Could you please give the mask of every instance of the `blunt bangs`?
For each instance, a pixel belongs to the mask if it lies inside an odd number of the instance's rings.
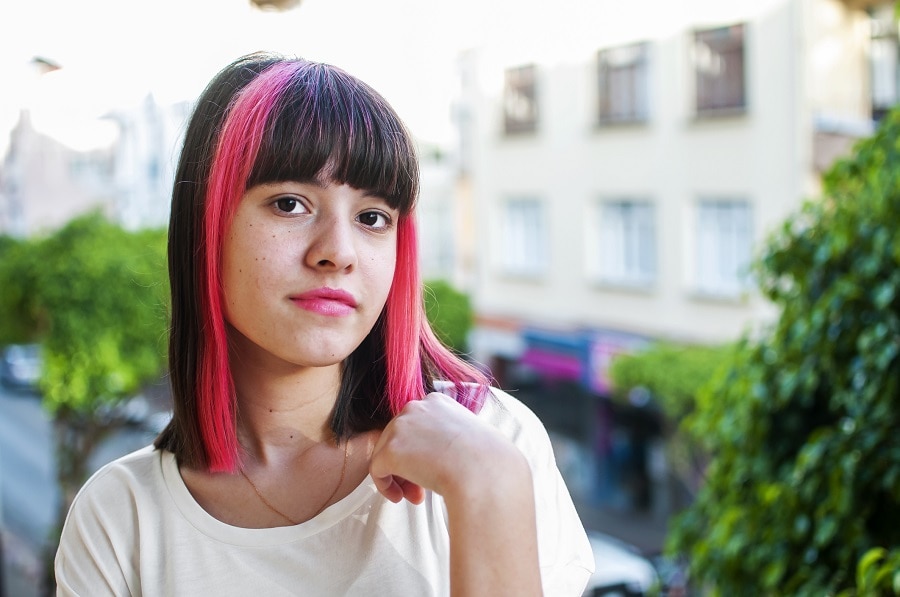
[[[337,67],[315,63],[305,63],[296,70],[273,106],[246,184],[248,189],[259,184],[284,181],[332,181],[372,193],[386,200],[390,206],[405,215],[412,212],[418,192],[418,160],[408,132],[401,120],[380,94],[364,83],[355,79]]]

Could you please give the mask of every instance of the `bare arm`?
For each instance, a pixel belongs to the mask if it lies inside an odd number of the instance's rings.
[[[528,462],[515,445],[449,397],[436,393],[408,405],[384,431],[373,453],[371,472],[380,491],[389,499],[395,502],[405,498],[415,503],[423,501],[424,489],[432,490],[444,497],[449,517],[451,592],[456,597],[491,594],[542,595],[538,557],[533,484]]]

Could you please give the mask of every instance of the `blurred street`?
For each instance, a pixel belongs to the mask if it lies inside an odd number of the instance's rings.
[[[39,396],[27,392],[15,391],[0,387],[0,493],[0,529],[2,544],[4,593],[0,593],[0,597],[32,597],[38,595],[38,587],[42,572],[41,554],[51,533],[58,497],[54,461],[52,427],[48,416],[42,408]],[[103,444],[95,456],[90,470],[94,470],[101,464],[152,441],[153,434],[134,427],[127,427],[114,434]]]
[[[41,567],[39,555],[50,528],[58,494],[55,481],[51,440],[51,425],[40,405],[40,398],[32,394],[0,388],[0,474],[2,538],[6,591],[4,597],[15,595],[29,596],[38,594],[36,589]]]

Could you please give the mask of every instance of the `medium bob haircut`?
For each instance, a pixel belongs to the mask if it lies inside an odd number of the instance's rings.
[[[215,472],[233,472],[239,464],[235,391],[230,367],[221,270],[222,245],[237,206],[248,189],[263,183],[290,181],[307,182],[324,179],[375,193],[399,211],[395,273],[385,306],[372,330],[342,365],[342,379],[330,426],[340,442],[365,430],[381,428],[410,401],[421,398],[440,381],[455,389],[455,399],[475,412],[481,407],[490,380],[447,348],[436,337],[425,318],[417,248],[415,212],[419,175],[416,153],[410,135],[390,105],[369,86],[334,66],[257,52],[238,59],[219,72],[200,95],[187,128],[173,188],[168,243],[171,308],[169,366],[175,415],[154,443],[157,448],[172,451],[181,463]]]

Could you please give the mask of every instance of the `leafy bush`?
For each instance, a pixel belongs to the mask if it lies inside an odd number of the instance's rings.
[[[677,518],[667,545],[672,552],[690,554],[692,575],[720,595],[827,595],[857,587],[856,572],[871,549],[896,550],[900,545],[900,272],[900,244],[895,240],[900,226],[900,111],[888,115],[874,136],[858,144],[852,156],[836,163],[824,178],[824,199],[808,202],[770,237],[757,266],[762,292],[782,309],[779,320],[761,338],[745,338],[729,366],[701,393],[696,412],[689,418],[689,429],[713,457],[705,483],[694,504]],[[898,571],[896,557],[885,564],[895,577]]]
[[[41,384],[46,406],[51,410],[64,409],[89,415],[100,401],[113,401],[135,391],[144,383],[161,374],[164,366],[167,296],[164,231],[129,232],[107,221],[97,213],[75,219],[48,237],[19,241],[6,246],[0,271],[0,311],[3,315],[2,338],[7,341],[41,341],[45,363]]]
[[[664,434],[664,448],[672,480],[677,481],[679,488],[692,496],[700,485],[709,457],[696,440],[682,430],[681,425],[686,416],[693,412],[700,389],[712,379],[716,371],[725,364],[733,348],[729,346],[678,345],[668,342],[659,342],[640,352],[618,355],[613,358],[609,372],[614,390],[614,399],[627,400],[636,388],[644,389],[652,396],[654,404],[662,410],[661,426]],[[678,507],[684,501],[680,491],[670,495],[673,506]]]
[[[115,404],[137,393],[144,384],[157,382],[164,372],[167,319],[166,231],[160,230],[129,232],[107,221],[99,214],[90,214],[71,221],[65,227],[44,238],[0,242],[0,337],[4,341],[36,341],[41,343],[44,366],[40,383],[45,408],[53,414],[56,444],[56,469],[61,492],[57,521],[60,526],[73,498],[88,473],[87,465],[97,444],[122,422],[109,415]],[[47,586],[52,587],[52,567],[48,564]],[[47,559],[51,560],[55,548],[51,545]]]
[[[426,316],[438,337],[451,348],[460,353],[466,352],[468,334],[474,324],[474,313],[468,295],[455,289],[449,282],[442,280],[425,281],[424,297]]]
[[[37,342],[47,326],[47,319],[41,316],[40,309],[35,298],[37,279],[42,263],[42,256],[39,250],[40,243],[29,239],[14,239],[10,237],[2,237],[0,244],[0,344]]]
[[[726,346],[680,345],[669,342],[659,342],[640,352],[617,355],[612,361],[609,374],[617,394],[623,394],[635,388],[642,387],[649,391],[671,421],[678,422],[694,410],[695,401],[701,387],[710,381],[715,371],[725,363],[731,349]]]

